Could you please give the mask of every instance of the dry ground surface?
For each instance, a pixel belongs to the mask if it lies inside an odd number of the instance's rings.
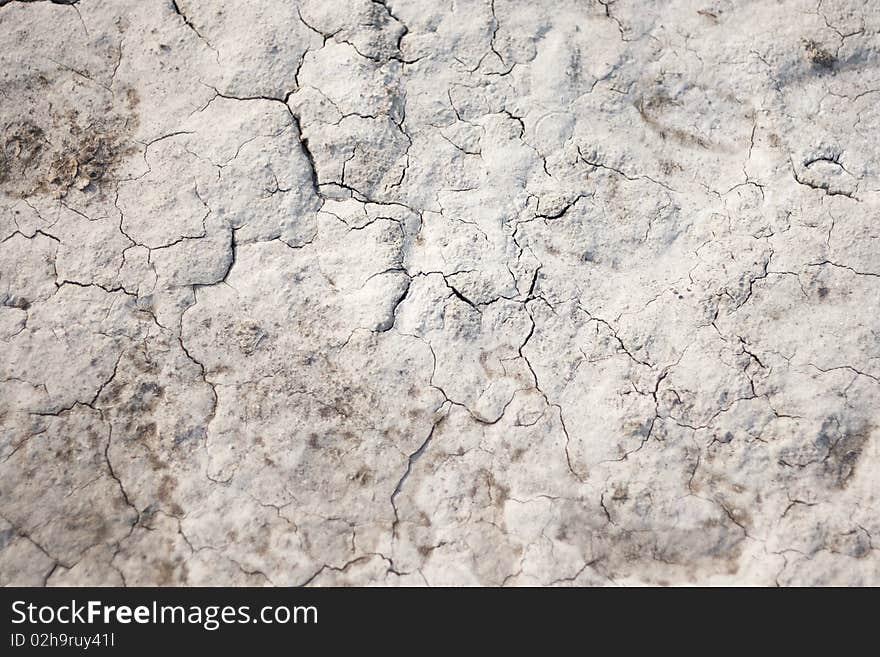
[[[0,583],[35,585],[329,585],[880,584],[880,66],[880,7],[871,0],[301,0],[45,0],[0,2]]]

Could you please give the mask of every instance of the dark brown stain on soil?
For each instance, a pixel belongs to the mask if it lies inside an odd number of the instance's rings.
[[[0,122],[0,191],[16,198],[25,198],[41,194],[62,198],[75,189],[85,193],[100,193],[113,178],[114,172],[123,159],[136,152],[130,138],[139,120],[135,111],[139,99],[133,89],[119,94],[117,100],[107,92],[108,99],[86,108],[70,107],[63,93],[55,93],[53,84],[44,76],[39,75],[17,83],[22,93],[3,98]],[[28,111],[28,106],[38,96],[52,98],[49,112]]]

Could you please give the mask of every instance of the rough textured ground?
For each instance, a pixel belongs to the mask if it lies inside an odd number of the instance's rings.
[[[872,0],[608,0],[460,0],[0,1],[0,584],[385,584],[880,584],[880,486],[880,10]]]

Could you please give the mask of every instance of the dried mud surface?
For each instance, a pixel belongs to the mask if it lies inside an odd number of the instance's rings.
[[[880,141],[880,9],[869,0],[751,1],[520,0],[0,1],[0,585],[580,585],[639,584],[880,585]]]

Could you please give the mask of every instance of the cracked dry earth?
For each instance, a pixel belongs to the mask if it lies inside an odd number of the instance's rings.
[[[488,0],[0,1],[0,379],[0,583],[29,585],[329,585],[880,584],[880,220],[880,9],[871,0],[691,1]]]

